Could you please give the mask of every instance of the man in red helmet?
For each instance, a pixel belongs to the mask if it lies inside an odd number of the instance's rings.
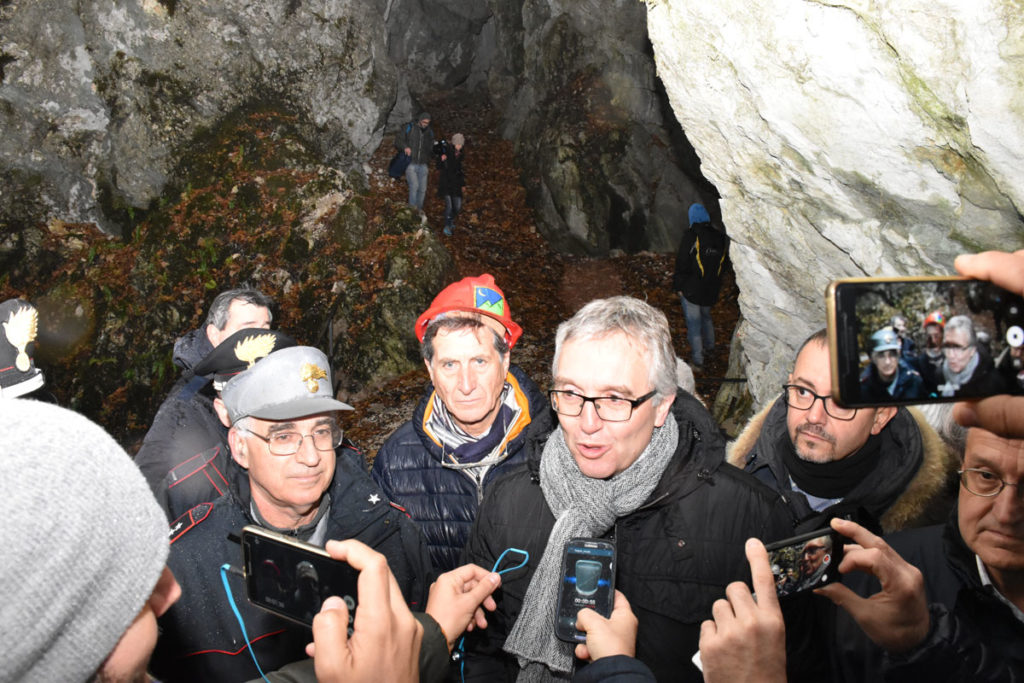
[[[922,324],[925,334],[925,345],[923,351],[916,358],[916,368],[921,375],[925,385],[925,389],[928,394],[933,394],[936,390],[937,385],[942,382],[942,367],[944,360],[944,355],[942,350],[943,334],[946,318],[940,309],[927,314]]]
[[[415,330],[430,380],[412,418],[392,434],[377,453],[372,470],[373,478],[393,502],[404,507],[426,534],[435,568],[443,572],[456,567],[481,501],[493,479],[525,458],[524,445],[527,425],[547,404],[537,385],[518,367],[510,364],[510,352],[523,331],[512,319],[508,301],[489,273],[463,279],[446,287],[416,321]]]

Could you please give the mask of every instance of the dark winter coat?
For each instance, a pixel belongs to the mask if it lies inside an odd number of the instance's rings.
[[[434,386],[429,384],[410,421],[405,423],[385,441],[374,460],[372,475],[375,481],[392,501],[403,507],[420,526],[427,540],[435,569],[444,572],[458,566],[459,556],[467,539],[481,501],[495,479],[525,460],[526,428],[535,415],[547,410],[547,402],[537,386],[518,366],[511,365],[507,381],[516,393],[518,404],[525,408],[522,419],[508,440],[505,459],[487,470],[481,483],[470,471],[444,467],[443,448],[429,437],[424,428],[427,407],[433,402]]]
[[[787,406],[782,398],[755,416],[728,450],[728,462],[742,468],[784,495],[801,528],[809,530],[826,525],[829,518],[862,508],[871,518],[862,520],[869,526],[880,524],[886,532],[936,523],[944,519],[955,500],[958,462],[956,455],[950,451],[920,413],[902,407],[879,434],[882,440],[879,464],[841,503],[819,513],[813,510],[801,493],[791,490],[789,475],[782,458],[782,448],[792,448],[786,421]]]
[[[161,681],[247,681],[259,676],[235,616],[229,606],[221,580],[220,567],[225,563],[241,567],[241,551],[237,538],[245,525],[256,523],[251,515],[248,480],[213,503],[194,508],[186,519],[179,520],[171,529],[171,552],[167,563],[182,588],[182,597],[159,621],[162,630],[152,662],[151,671]],[[402,592],[412,610],[423,609],[431,574],[429,555],[422,535],[411,519],[386,502],[378,488],[359,464],[361,456],[347,454],[337,458],[336,472],[329,490],[331,498],[327,532],[327,539],[357,539],[384,554]],[[241,576],[228,574],[228,582],[261,666],[266,672],[306,657],[304,647],[310,641],[311,631],[248,604]]]
[[[173,520],[197,504],[214,501],[227,491],[231,477],[236,476],[238,471],[232,464],[227,439],[227,429],[220,421],[213,408],[213,392],[207,377],[192,377],[168,397],[160,407],[134,461],[142,472],[169,519]]]
[[[730,239],[721,231],[715,228],[710,222],[693,224],[683,236],[677,255],[673,283],[674,290],[680,292],[692,304],[703,306],[711,306],[716,302],[721,285],[721,274],[727,256]]]
[[[862,400],[881,401],[888,401],[894,399],[922,398],[927,395],[921,375],[902,358],[898,362],[896,384],[892,394],[890,394],[888,388],[891,383],[884,383],[880,378],[874,363],[869,363],[862,373],[860,379]]]
[[[920,569],[923,575],[932,624],[925,641],[910,651],[899,655],[884,655],[844,612],[840,612],[835,634],[836,680],[851,683],[861,681],[926,681],[930,683],[969,681],[973,683],[1024,681],[1024,623],[1015,618],[1010,608],[996,597],[993,586],[982,586],[975,556],[962,540],[954,511],[947,524],[903,532],[886,540],[906,560]],[[879,591],[878,581],[864,573],[855,572],[845,576],[843,581],[863,597]]]
[[[420,127],[418,121],[414,121],[402,127],[395,137],[394,147],[399,150],[404,151],[406,147],[411,149],[411,164],[428,164],[432,157],[435,138],[433,131],[429,126],[425,129]]]
[[[616,541],[618,562],[615,587],[624,593],[639,621],[636,648],[637,658],[650,666],[659,680],[703,680],[690,660],[697,650],[700,622],[710,617],[712,603],[723,596],[727,583],[749,576],[743,543],[751,536],[770,541],[791,535],[792,530],[785,504],[778,494],[737,469],[724,465],[723,440],[713,419],[697,400],[681,391],[672,408],[680,430],[677,451],[647,502],[634,512],[617,520],[607,535]],[[529,582],[542,555],[555,520],[539,485],[540,456],[554,424],[550,411],[535,421],[528,438],[528,462],[494,483],[480,511],[464,553],[464,559],[490,569],[504,549],[514,547],[529,552],[528,567],[503,575],[502,585],[496,593],[497,611],[488,615],[489,628],[467,636],[466,679],[512,680],[518,672],[518,664],[500,649],[520,611]],[[553,628],[540,623],[536,628]]]
[[[442,197],[447,196],[463,196],[462,188],[466,185],[463,166],[465,155],[465,147],[460,151],[456,152],[454,145],[448,144],[444,160],[438,159],[437,166],[439,170],[438,195]]]
[[[977,397],[1000,394],[1009,391],[1008,383],[1002,374],[997,371],[990,355],[978,347],[979,364],[967,382],[961,385],[959,389],[953,395],[957,397]],[[939,385],[943,385],[946,381],[941,369],[938,375]]]

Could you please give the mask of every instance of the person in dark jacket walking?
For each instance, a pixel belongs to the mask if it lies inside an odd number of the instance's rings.
[[[713,350],[715,343],[714,327],[711,313],[720,291],[722,270],[727,256],[730,238],[711,224],[709,214],[702,204],[692,204],[689,209],[690,229],[683,235],[677,255],[673,283],[674,290],[680,295],[686,321],[688,341],[690,345],[692,365],[698,370],[702,369],[705,355]]]
[[[439,157],[438,166],[440,172],[438,193],[445,203],[445,216],[444,235],[452,235],[455,227],[455,220],[462,208],[463,193],[466,184],[463,165],[464,161],[464,150],[465,138],[461,133],[457,133],[452,136],[450,144],[445,144]]]
[[[421,531],[403,512],[388,503],[356,458],[335,454],[343,439],[336,412],[352,408],[334,399],[327,356],[315,348],[298,346],[275,351],[226,384],[221,396],[232,426],[228,436],[233,458],[249,474],[217,501],[197,506],[171,527],[171,552],[168,563],[182,587],[183,598],[160,619],[161,633],[153,659],[152,671],[161,681],[248,681],[259,675],[249,649],[265,671],[304,658],[310,630],[248,604],[241,578],[221,570],[222,564],[238,564],[242,555],[235,539],[245,525],[255,524],[321,547],[329,539],[357,539],[385,556],[405,600],[412,609],[422,609],[431,573],[429,555]],[[224,590],[231,590],[247,635],[243,633]]]
[[[547,410],[546,401],[535,383],[518,367],[510,364],[510,352],[523,331],[512,319],[509,304],[489,274],[463,279],[445,288],[418,319],[414,330],[421,343],[421,352],[431,380],[412,417],[385,441],[374,460],[372,475],[389,499],[402,506],[423,530],[429,544],[434,566],[442,572],[455,568],[480,505],[496,478],[525,460],[526,429],[538,413]]]
[[[744,544],[750,536],[774,541],[791,533],[790,517],[779,494],[723,461],[723,440],[711,415],[693,396],[676,390],[675,355],[665,315],[647,304],[628,296],[590,302],[558,329],[552,375],[555,389],[548,393],[558,419],[549,411],[537,416],[529,432],[527,462],[494,483],[480,511],[463,556],[464,560],[490,568],[507,547],[528,552],[526,568],[505,574],[487,630],[467,636],[466,679],[512,680],[521,672],[564,676],[574,668],[572,645],[556,640],[553,629],[562,550],[571,537],[604,537],[617,545],[617,588],[626,596],[639,621],[636,654],[662,680],[702,680],[690,660],[697,649],[700,625],[730,582],[746,575]]]
[[[408,202],[410,206],[422,210],[427,187],[429,163],[433,154],[435,137],[430,125],[431,117],[429,113],[424,111],[418,117],[416,122],[411,122],[402,128],[395,138],[394,147],[410,157],[410,162],[406,169],[405,175],[409,190],[409,197]]]

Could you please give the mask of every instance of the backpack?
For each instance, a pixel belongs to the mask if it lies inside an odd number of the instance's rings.
[[[691,257],[701,280],[717,279],[721,274],[727,252],[728,237],[723,233],[714,229],[709,226],[708,230],[698,232],[693,246],[690,251]]]
[[[388,175],[392,178],[397,179],[403,177],[408,166],[411,160],[410,156],[405,154],[403,150],[397,150],[395,154],[390,161],[388,165]],[[405,133],[407,137],[412,127],[412,121],[405,126]]]

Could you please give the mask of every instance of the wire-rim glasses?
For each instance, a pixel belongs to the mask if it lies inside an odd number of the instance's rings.
[[[784,390],[783,397],[788,407],[804,411],[810,410],[816,400],[821,400],[825,411],[829,416],[842,421],[850,421],[856,416],[858,409],[843,407],[836,404],[831,395],[821,396],[804,386],[792,384],[787,384],[782,386]]]
[[[310,438],[315,449],[319,451],[330,451],[336,449],[343,441],[343,430],[336,424],[316,426],[310,434],[302,434],[296,431],[280,431],[264,436],[248,429],[241,430],[266,442],[271,453],[275,455],[291,455],[297,453],[300,449],[304,440]]]
[[[587,402],[593,403],[598,417],[607,422],[624,422],[630,420],[635,409],[656,395],[657,391],[653,390],[646,394],[635,399],[609,396],[592,397],[586,396],[567,390],[549,390],[548,395],[552,408],[559,414],[570,417],[576,417],[582,414],[583,408]]]
[[[1004,481],[993,473],[987,470],[976,468],[966,468],[958,471],[961,482],[965,489],[972,494],[981,497],[996,497],[1007,486],[1017,487],[1018,495],[1021,491],[1019,482],[1015,484]]]

